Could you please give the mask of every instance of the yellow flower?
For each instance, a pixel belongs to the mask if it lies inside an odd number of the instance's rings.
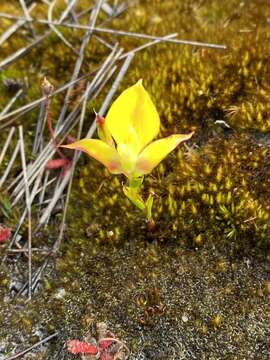
[[[118,174],[122,173],[130,179],[136,178],[149,173],[173,150],[182,142],[191,138],[193,132],[186,134],[177,134],[151,142],[158,133],[160,126],[160,121],[158,113],[149,95],[142,85],[142,80],[139,80],[136,84],[125,90],[115,101],[109,110],[105,119],[97,116],[98,132],[100,139],[83,139],[63,147],[83,151],[106,166],[109,171],[114,174]]]

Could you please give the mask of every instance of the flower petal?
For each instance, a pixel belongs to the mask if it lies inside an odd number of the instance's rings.
[[[150,173],[153,169],[156,166],[173,150],[182,142],[190,139],[193,134],[193,132],[189,134],[176,134],[153,142],[146,147],[140,154],[137,161],[136,166],[135,174],[140,176],[144,174]]]
[[[114,174],[118,174],[122,172],[121,169],[120,160],[117,151],[112,147],[100,140],[96,139],[83,139],[68,145],[62,146],[66,148],[80,150],[99,161],[108,168],[109,171]]]
[[[108,112],[106,119],[106,124],[110,132],[118,144],[125,143],[125,144],[132,143],[132,136],[130,136],[134,128],[140,143],[140,150],[154,138],[159,132],[160,121],[158,113],[149,95],[142,85],[142,80],[139,80],[136,84],[128,88],[115,100]]]

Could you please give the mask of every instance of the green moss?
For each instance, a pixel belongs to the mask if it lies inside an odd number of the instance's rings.
[[[177,45],[165,43],[156,45],[138,54],[120,88],[119,92],[141,78],[157,106],[162,122],[161,136],[173,133],[195,130],[195,135],[190,142],[200,147],[186,154],[183,149],[177,160],[174,154],[160,166],[146,182],[145,189],[146,193],[152,188],[157,194],[154,207],[155,216],[160,228],[176,239],[186,237],[197,243],[200,238],[211,239],[216,237],[241,241],[251,235],[254,242],[264,242],[268,235],[269,225],[268,183],[267,178],[269,164],[266,145],[257,144],[263,135],[270,131],[269,108],[269,88],[266,80],[269,76],[268,54],[265,47],[270,35],[263,25],[267,19],[265,4],[260,2],[256,7],[232,1],[224,6],[215,1],[208,1],[204,4],[192,1],[184,2],[141,2],[133,7],[133,11],[112,22],[115,27],[124,29],[128,23],[130,31],[145,32],[162,35],[178,31],[179,37],[224,44],[229,48],[225,51]],[[111,242],[123,239],[136,228],[136,234],[145,236],[143,219],[124,197],[121,190],[121,179],[108,177],[99,166],[93,163],[89,165],[88,171],[82,170],[72,196],[86,207],[78,221],[86,224],[81,228],[95,226],[98,240]],[[45,74],[57,86],[65,82],[72,72],[76,55],[54,34],[35,49],[2,72],[1,78],[23,79],[27,74],[29,86],[18,105],[40,96],[40,82]],[[83,72],[89,72],[108,51],[93,38],[92,46],[87,48]],[[18,34],[12,37],[3,51],[2,58],[25,44],[24,38]],[[61,32],[76,46],[78,37],[84,32],[61,28]],[[224,120],[231,126],[233,133],[225,136],[215,123],[216,120]],[[138,45],[138,39],[122,37],[119,42],[128,50]],[[70,110],[74,106],[85,84],[81,84],[73,93],[70,100]],[[63,97],[57,97],[53,103],[53,118],[57,118]],[[33,111],[27,122],[31,133],[37,114]],[[33,14],[43,16],[46,6],[39,3]],[[53,15],[57,18],[65,4],[59,1]],[[12,2],[3,7],[3,11],[17,13]],[[3,95],[0,101],[4,105],[11,95],[2,88]],[[260,26],[250,26],[255,18],[260,20]],[[126,216],[129,225],[121,224],[122,216]],[[11,21],[1,20],[5,29]],[[100,178],[93,178],[90,174],[98,172]],[[90,106],[97,107],[100,99]],[[77,8],[85,8],[82,1]],[[112,36],[104,35],[111,42]],[[171,219],[168,230],[166,224]],[[254,148],[250,157],[250,148]],[[26,65],[31,62],[31,69]],[[74,216],[71,208],[70,217]],[[97,226],[91,223],[99,222]],[[39,31],[43,31],[42,24]]]
[[[268,147],[256,144],[247,134],[233,135],[228,138],[220,137],[214,137],[205,145],[199,149],[191,149],[188,153],[179,150],[178,156],[173,155],[166,161],[145,181],[145,192],[152,190],[156,194],[153,215],[160,229],[154,236],[158,237],[199,242],[202,238],[220,243],[232,241],[242,244],[264,244],[268,242],[270,232],[269,211],[270,207],[269,196],[269,182],[266,177],[269,167]],[[91,161],[86,166],[82,163],[77,187],[73,191],[74,204],[70,209],[72,234],[76,240],[78,233],[77,221],[80,222],[80,236],[87,234],[94,237],[97,241],[114,242],[128,238],[130,232],[137,236],[145,236],[145,220],[140,214],[124,196],[121,189],[121,178],[107,174],[96,161]],[[77,209],[78,202],[82,211],[78,214]],[[126,223],[120,220],[124,218],[128,219]]]
[[[227,44],[228,50],[199,49],[195,51],[190,47],[162,44],[145,51],[135,59],[134,63],[119,92],[142,77],[161,115],[162,127],[162,135],[195,130],[195,135],[189,145],[196,144],[197,148],[183,149],[178,156],[172,155],[146,180],[146,194],[151,188],[157,195],[154,206],[154,214],[160,230],[156,237],[190,241],[196,243],[212,240],[221,243],[235,242],[244,247],[251,243],[267,244],[269,236],[269,182],[266,177],[269,172],[269,152],[267,142],[267,134],[270,130],[268,91],[267,80],[269,72],[268,55],[265,49],[265,44],[270,35],[261,25],[248,30],[249,20],[259,16],[262,25],[266,20],[264,3],[259,4],[256,9],[250,5],[236,6],[237,2],[231,2],[224,7],[214,1],[198,6],[190,2],[162,2],[156,1],[153,16],[148,16],[152,4],[144,3],[135,8],[136,19],[130,14],[123,18],[123,25],[128,21],[131,31],[143,31],[147,28],[148,32],[165,34],[180,28],[182,32],[190,30],[193,39]],[[99,228],[95,237],[103,241],[110,241],[107,232],[118,230],[114,239],[125,239],[130,231],[141,234],[145,222],[123,197],[120,182],[116,177],[107,179],[99,166],[91,163],[88,170],[81,170],[79,185],[85,198],[89,200],[89,208],[83,210],[82,223],[84,228],[97,218]],[[214,121],[225,120],[232,130],[225,133]],[[120,39],[127,46],[134,47],[134,40]],[[168,16],[170,21],[158,22],[158,16]],[[124,215],[129,223],[118,225]],[[193,18],[193,26],[189,27],[189,15]],[[100,178],[93,179],[91,173],[99,174]],[[77,202],[79,192],[74,191],[74,197]],[[97,194],[98,184],[102,184],[101,190]],[[76,216],[71,208],[71,217]],[[262,141],[264,132],[266,141]],[[191,10],[192,16],[186,13]],[[215,31],[221,27],[223,31]]]

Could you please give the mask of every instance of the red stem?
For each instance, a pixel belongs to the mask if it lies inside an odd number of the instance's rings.
[[[48,95],[47,95],[45,99],[45,106],[47,114],[47,124],[50,134],[52,141],[56,151],[61,157],[61,158],[66,159],[66,157],[60,150],[57,143],[55,136],[54,130],[52,126],[52,118],[50,106],[50,99]]]

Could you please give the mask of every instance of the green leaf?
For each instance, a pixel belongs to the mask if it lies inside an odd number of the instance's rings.
[[[130,180],[129,187],[135,190],[136,189],[138,190],[141,186],[143,182],[144,178],[143,177],[139,177],[137,178],[133,178]]]
[[[7,219],[10,215],[11,211],[11,207],[12,207],[10,202],[8,198],[7,200],[5,197],[5,199],[1,199],[0,202],[0,207],[3,214]]]
[[[123,191],[124,193],[134,205],[138,208],[143,211],[145,210],[145,205],[141,197],[133,188],[129,187],[123,186]]]
[[[151,220],[152,218],[152,211],[153,201],[154,197],[153,199],[153,194],[149,194],[148,198],[145,204],[146,212],[146,213],[148,220]]]

